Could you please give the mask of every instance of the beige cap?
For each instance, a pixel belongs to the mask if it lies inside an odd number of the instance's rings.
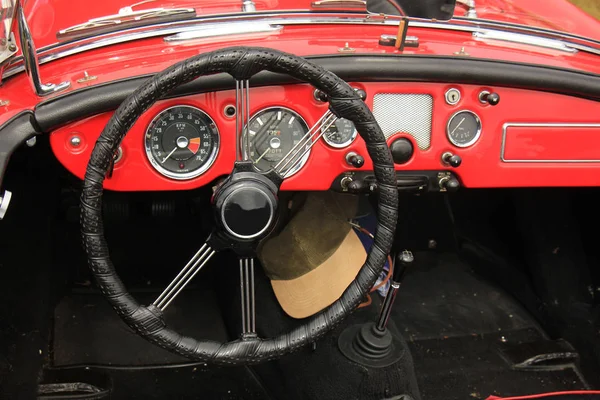
[[[355,216],[358,203],[358,197],[330,192],[316,192],[307,194],[306,200],[299,210],[281,232],[267,241],[259,251],[259,258],[271,282],[275,294],[283,310],[293,318],[303,318],[313,315],[330,305],[340,297],[344,291],[355,278],[366,259],[367,254],[361,241],[348,223],[349,219]]]

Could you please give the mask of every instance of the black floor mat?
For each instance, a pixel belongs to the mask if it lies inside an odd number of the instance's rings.
[[[499,354],[498,345],[503,338],[517,343],[533,341],[540,339],[539,332],[531,329],[501,333],[414,341],[409,344],[412,352],[420,388],[423,399],[485,399],[490,395],[510,396],[572,390],[586,390],[576,369],[570,368],[558,371],[531,371],[513,370]]]
[[[260,382],[248,367],[232,367],[222,368],[208,367],[199,364],[184,366],[173,366],[169,368],[140,367],[136,368],[109,368],[99,367],[57,368],[46,370],[43,383],[48,384],[56,382],[85,382],[110,391],[110,400],[141,399],[145,400],[156,399],[190,399],[223,400],[270,400],[269,395],[264,390]]]
[[[111,399],[232,399],[263,399],[268,398],[261,384],[248,367],[225,368],[209,367],[202,363],[193,363],[186,359],[155,346],[136,334],[120,319],[101,294],[92,292],[67,295],[56,307],[54,317],[53,366],[44,373],[44,383],[84,382],[93,384],[102,375],[111,392]],[[192,337],[224,341],[228,339],[213,291],[203,286],[202,290],[183,291],[165,311],[165,319],[172,328]],[[153,292],[142,293],[132,293],[142,304],[149,304],[158,296]]]
[[[414,267],[407,276],[398,296],[393,318],[396,324],[404,334],[411,348],[422,397],[427,400],[484,399],[493,394],[505,396],[541,393],[552,391],[587,389],[577,369],[569,368],[559,371],[516,371],[499,355],[498,344],[502,342],[514,343],[529,342],[546,339],[545,335],[531,317],[511,296],[472,273],[469,267],[452,254],[418,253]]]
[[[516,343],[546,339],[545,334],[511,296],[472,273],[469,267],[452,254],[436,254],[428,252],[416,254],[416,262],[402,286],[393,315],[396,326],[404,333],[412,352],[419,386],[424,400],[485,399],[491,395],[513,396],[554,391],[586,389],[585,385],[575,367],[557,371],[516,371],[499,355],[498,346],[501,342]],[[151,345],[128,330],[101,296],[72,295],[64,299],[55,311],[54,365],[81,364],[130,365],[169,363],[175,364],[185,361]],[[141,398],[159,398],[164,394],[176,398],[194,393],[205,398],[259,398],[267,396],[248,369],[227,369],[175,366],[169,369],[110,369],[116,397],[134,392]],[[328,358],[317,361],[317,355],[325,350],[327,340],[333,343],[322,357],[332,357],[336,349],[334,335],[324,339],[312,355],[309,350],[255,368],[263,383],[276,398],[290,398],[288,389],[293,386],[294,392],[308,395],[316,390],[331,395],[333,391],[322,389],[339,382],[350,388],[357,384],[342,373],[326,366]],[[211,292],[189,291],[177,301],[178,306],[168,309],[171,313],[169,323],[195,337],[210,337],[223,340],[226,335]],[[260,296],[259,321],[269,321],[267,337],[284,328],[277,323],[285,320],[278,307],[267,311],[270,295]],[[150,302],[157,294],[137,294],[141,302]],[[353,319],[368,311],[363,308]],[[219,391],[231,386],[231,393]],[[232,298],[232,307],[237,307],[237,302]],[[377,309],[370,312],[374,318]],[[323,379],[308,378],[314,375]]]
[[[397,305],[394,309],[394,320],[399,327],[404,327],[403,331],[407,340],[418,340],[460,336],[480,335],[490,333],[531,328],[539,329],[537,324],[525,310],[509,295],[489,282],[471,272],[469,266],[459,260],[456,255],[449,253],[439,255],[431,252],[416,253],[414,265],[406,278],[397,298]]]
[[[55,309],[54,322],[53,366],[80,365],[135,366],[176,364],[189,363],[186,358],[175,355],[152,344],[136,334],[122,321],[100,293],[66,295]],[[166,309],[165,318],[170,326],[189,336],[224,341],[228,339],[221,316],[219,313],[214,294],[210,289],[181,292],[176,301]],[[157,293],[133,293],[142,304],[149,304],[157,297]]]

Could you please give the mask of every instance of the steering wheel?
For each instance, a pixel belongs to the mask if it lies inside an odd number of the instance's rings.
[[[87,166],[81,199],[81,225],[83,241],[91,270],[101,291],[124,322],[151,343],[192,360],[221,365],[248,365],[278,358],[318,339],[348,316],[363,300],[382,270],[393,241],[398,211],[398,197],[395,172],[391,155],[384,136],[371,111],[348,84],[331,72],[300,57],[268,48],[232,47],[199,55],[177,63],[151,78],[124,100],[107,124],[96,143]],[[216,223],[213,232],[193,258],[153,304],[146,306],[139,304],[124,286],[111,261],[104,233],[102,214],[103,181],[121,141],[135,122],[151,105],[177,87],[205,75],[227,73],[237,80],[238,86],[248,88],[249,78],[263,70],[286,74],[312,85],[327,95],[332,114],[352,121],[364,141],[374,166],[374,174],[378,184],[378,222],[373,244],[358,274],[338,300],[317,314],[304,320],[303,324],[289,332],[273,338],[259,338],[255,331],[253,257],[255,249],[272,231],[277,220],[278,192],[286,173],[275,168],[267,172],[258,172],[237,148],[238,159],[231,174],[216,190],[212,201]],[[215,252],[227,249],[235,251],[240,256],[243,332],[238,340],[223,343],[186,337],[167,327],[162,312]],[[238,147],[243,147],[243,125],[238,127]]]

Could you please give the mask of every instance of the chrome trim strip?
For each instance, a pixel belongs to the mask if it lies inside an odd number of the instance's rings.
[[[148,25],[143,27],[131,28],[126,30],[44,47],[39,52],[39,60],[41,64],[90,50],[130,41],[197,30],[199,26],[216,28],[218,24],[225,22],[242,22],[250,24],[259,22],[285,26],[292,25],[311,25],[315,24],[352,25],[356,24],[369,25],[398,26],[400,21],[399,17],[391,16],[384,18],[369,18],[369,15],[360,12],[332,13],[316,13],[301,11],[290,11],[284,14],[280,13],[251,13],[227,15],[209,16],[183,21]],[[420,28],[430,28],[475,33],[483,30],[494,31],[505,31],[509,30],[516,33],[533,34],[542,37],[564,40],[570,47],[593,54],[600,55],[600,41],[566,33],[544,29],[534,28],[513,24],[502,24],[494,21],[484,20],[475,20],[463,18],[455,18],[447,22],[410,18],[410,26]],[[23,71],[23,60],[21,56],[13,59],[11,63],[3,75],[4,79]]]
[[[190,40],[207,38],[220,36],[224,36],[241,34],[264,33],[280,33],[284,26],[276,25],[260,21],[256,23],[250,24],[242,22],[227,24],[220,24],[216,29],[213,25],[205,26],[201,25],[194,30],[185,31],[164,38],[164,42],[176,42]]]
[[[367,7],[367,2],[364,0],[318,0],[311,3],[312,8],[330,8],[334,7],[349,8],[358,8],[366,11]]]
[[[484,31],[473,32],[473,37],[477,40],[485,42],[490,40],[493,41],[503,41],[515,43],[531,45],[533,46],[552,49],[572,53],[577,53],[578,50],[568,45],[564,42],[560,40],[536,37],[536,36],[507,32],[486,30]]]
[[[117,14],[91,19],[86,22],[75,25],[59,31],[56,36],[58,40],[77,39],[86,35],[101,34],[101,30],[108,28],[115,28],[126,27],[129,25],[144,23],[148,20],[165,20],[165,18],[172,18],[175,16],[182,18],[192,18],[196,17],[196,11],[192,8],[174,8],[170,9],[162,8],[153,8],[133,11],[131,6],[121,8]]]
[[[540,127],[563,128],[573,127],[582,128],[600,128],[600,123],[505,123],[503,126],[503,131],[501,149],[500,160],[505,163],[599,163],[600,159],[596,160],[585,159],[579,160],[572,159],[558,160],[514,160],[505,158],[505,150],[507,131],[509,127]]]

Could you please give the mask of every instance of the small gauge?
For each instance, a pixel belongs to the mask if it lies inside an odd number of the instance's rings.
[[[213,120],[205,113],[197,108],[189,106],[176,106],[164,110],[155,117],[147,129],[145,137],[145,148],[147,156],[152,166],[163,175],[175,179],[182,180],[194,178],[205,172],[213,163],[217,155],[219,147],[219,133]]]
[[[468,147],[474,144],[478,140],[482,130],[481,122],[478,116],[474,112],[464,110],[456,113],[449,119],[447,126],[447,136],[449,141],[454,145],[458,147]]]
[[[304,149],[294,147],[306,138],[305,137],[309,129],[307,124],[300,115],[289,109],[281,107],[274,107],[261,110],[250,119],[248,131],[250,152],[249,157],[259,171],[267,171],[276,166],[293,148],[295,157],[290,162],[284,161],[280,167],[284,170],[286,178],[299,171],[309,158],[310,150],[307,144]]]
[[[326,143],[332,147],[337,148],[343,148],[349,146],[356,138],[358,133],[353,123],[345,118],[337,118],[335,123],[328,127],[323,135],[323,138]]]

